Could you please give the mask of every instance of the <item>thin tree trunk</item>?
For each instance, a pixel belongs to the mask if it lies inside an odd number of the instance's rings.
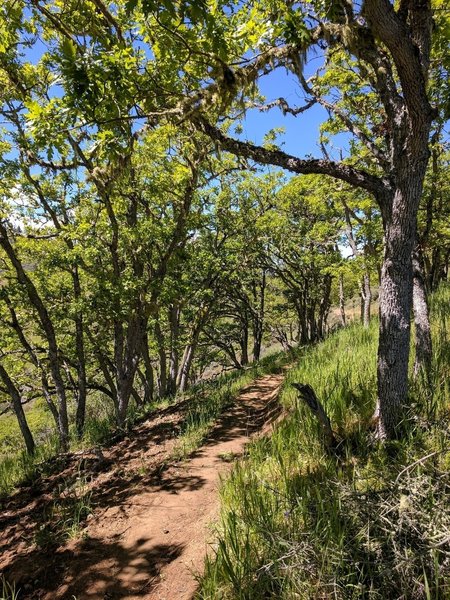
[[[330,300],[332,277],[328,274],[324,275],[323,288],[323,292],[322,297],[320,301],[319,308],[319,312],[317,325],[318,339],[323,339],[325,336],[325,329],[331,304]]]
[[[83,312],[78,311],[75,317],[75,337],[77,361],[77,398],[76,421],[76,429],[78,438],[81,439],[84,431],[86,407],[87,387],[85,358],[84,339]],[[75,301],[79,301],[81,297],[81,288],[77,266],[71,276],[73,280]]]
[[[142,399],[137,390],[133,387],[132,386],[131,392],[131,396],[134,400],[136,404],[137,407],[142,407],[144,403]]]
[[[341,324],[344,328],[346,325],[345,301],[344,280],[343,275],[341,272],[339,275],[339,302],[340,312]]]
[[[11,404],[19,425],[26,447],[28,454],[33,454],[35,450],[35,443],[27,422],[25,413],[22,405],[20,393],[4,368],[0,363],[0,377],[7,389],[11,400]]]
[[[361,321],[364,327],[368,328],[370,324],[372,295],[371,288],[370,275],[367,269],[362,279],[360,288],[361,294]]]
[[[201,332],[202,332],[208,320],[212,305],[201,308],[195,320],[191,335],[190,340],[185,349],[179,371],[177,377],[177,384],[179,392],[184,392],[188,386],[191,369],[194,357],[198,344]]]
[[[255,362],[259,360],[261,355],[262,340],[264,329],[265,303],[266,275],[265,269],[262,270],[259,303],[257,311],[254,316],[253,323],[253,336],[254,340],[253,349],[253,361]]]
[[[189,381],[190,372],[194,356],[198,341],[198,338],[192,340],[186,347],[183,356],[178,381],[178,390],[182,393],[187,389]]]
[[[176,394],[176,382],[179,365],[178,343],[179,331],[179,323],[180,313],[179,306],[175,303],[169,309],[170,340],[170,346],[169,369],[166,392],[167,395],[172,396]]]
[[[58,427],[58,410],[51,397],[49,390],[49,385],[47,375],[44,367],[37,354],[27,339],[23,330],[11,301],[9,297],[6,294],[3,299],[8,307],[11,318],[10,324],[16,333],[23,347],[26,351],[33,365],[37,368],[40,373],[43,393],[49,409],[55,421],[56,427]]]
[[[147,403],[151,402],[153,400],[154,388],[154,374],[149,352],[148,341],[148,336],[146,328],[142,333],[143,337],[142,342],[142,355],[144,366],[144,378],[142,379],[144,387],[144,402]]]
[[[240,364],[245,367],[249,362],[248,352],[249,330],[249,324],[246,310],[245,309],[241,317],[241,333],[239,341],[241,351]]]
[[[1,221],[0,224],[0,244],[5,251],[15,270],[19,283],[25,287],[29,300],[36,310],[48,345],[48,357],[51,375],[55,386],[58,402],[58,429],[60,445],[63,451],[67,451],[69,446],[69,430],[67,408],[66,392],[64,382],[62,375],[62,367],[59,349],[54,328],[48,312],[34,284],[24,269],[14,249],[9,240],[7,229]]]
[[[116,379],[118,402],[118,423],[119,427],[123,427],[126,419],[129,402],[133,389],[134,381],[139,359],[142,335],[142,331],[144,321],[136,311],[135,313],[129,317],[126,334],[123,346],[124,352],[123,357],[119,365],[116,364]]]
[[[157,316],[155,321],[154,330],[158,348],[159,362],[158,390],[158,394],[160,398],[165,397],[167,392],[167,362],[164,336]]]

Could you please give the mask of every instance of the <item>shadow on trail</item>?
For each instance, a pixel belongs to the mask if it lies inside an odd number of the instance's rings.
[[[4,574],[7,581],[16,581],[20,590],[16,600],[34,600],[56,592],[63,582],[64,588],[62,592],[68,599],[73,597],[83,600],[101,596],[109,600],[118,599],[130,595],[145,597],[160,581],[159,575],[162,568],[180,556],[183,551],[183,546],[171,544],[152,544],[150,539],[140,538],[133,547],[125,547],[117,537],[108,540],[88,539],[79,542],[75,550],[66,548],[48,554],[45,565],[37,571],[36,566],[37,551],[31,553],[24,559],[13,562]],[[99,573],[99,565],[103,567]]]
[[[8,581],[16,581],[22,590],[17,599],[38,599],[59,589],[63,585],[68,588],[62,597],[89,599],[91,586],[97,595],[103,593],[105,599],[119,598],[126,595],[145,596],[159,580],[158,574],[161,568],[182,554],[183,546],[159,544],[152,547],[149,540],[140,540],[132,549],[120,543],[120,535],[104,539],[94,537],[60,546],[46,547],[34,547],[36,533],[48,517],[47,512],[58,499],[58,486],[70,487],[82,473],[90,483],[90,502],[95,511],[92,518],[99,521],[107,510],[116,510],[117,518],[126,521],[128,509],[139,503],[136,498],[139,494],[164,491],[173,494],[201,489],[206,483],[203,477],[186,473],[175,464],[167,462],[168,455],[162,444],[174,437],[180,429],[183,413],[174,405],[157,414],[154,423],[142,423],[107,452],[107,460],[98,462],[94,471],[87,469],[81,472],[74,464],[55,476],[43,478],[31,489],[21,489],[22,497],[18,495],[11,498],[0,515],[0,545],[3,553],[10,552],[3,566],[3,573]],[[262,382],[246,388],[234,405],[220,416],[202,447],[190,457],[201,456],[204,450],[224,442],[252,434],[277,418],[281,410],[277,401],[278,387]],[[123,583],[128,576],[133,583],[133,589]],[[106,479],[102,474],[108,472],[114,469]],[[166,417],[173,420],[160,422]]]
[[[252,385],[247,387],[242,395],[242,399],[235,404],[221,415],[208,437],[202,444],[202,448],[193,453],[192,457],[199,456],[203,448],[212,446],[225,441],[229,441],[244,436],[248,436],[260,430],[264,426],[274,421],[280,414],[282,410],[281,406],[278,401],[278,387],[275,391],[272,385]],[[262,404],[259,408],[255,408],[253,399],[246,400],[246,398],[256,395],[266,397],[266,402]]]

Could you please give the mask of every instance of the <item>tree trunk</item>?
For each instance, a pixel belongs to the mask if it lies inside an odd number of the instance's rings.
[[[323,292],[322,297],[320,301],[319,307],[319,311],[317,323],[317,331],[318,339],[323,339],[325,336],[325,329],[331,303],[330,304],[331,284],[332,280],[331,275],[327,274],[324,276],[323,287]]]
[[[75,337],[77,361],[77,398],[76,421],[76,430],[78,439],[82,438],[84,430],[86,406],[87,387],[85,358],[84,339],[83,314],[79,310],[75,317]],[[81,289],[78,270],[76,266],[72,276],[75,300],[78,301],[81,299]]]
[[[165,397],[167,392],[167,361],[165,347],[165,342],[163,333],[161,329],[158,317],[156,317],[154,328],[155,335],[158,347],[159,363],[158,386],[158,394],[160,398]]]
[[[378,437],[391,439],[398,436],[408,402],[408,365],[410,349],[410,317],[412,305],[412,254],[415,242],[417,212],[426,162],[414,169],[414,164],[405,164],[402,181],[391,198],[388,194],[381,202],[385,240],[380,292],[380,327],[377,370],[378,378],[378,400],[376,414],[378,421]]]
[[[178,372],[179,362],[178,348],[179,326],[180,311],[178,304],[173,304],[169,310],[170,340],[170,346],[169,369],[166,392],[167,395],[174,396],[176,392],[176,381]]]
[[[198,338],[194,338],[186,347],[183,355],[181,367],[179,376],[178,381],[178,390],[182,393],[187,389],[189,381],[190,372],[194,356],[198,341]]]
[[[259,360],[261,354],[262,340],[264,329],[265,303],[266,275],[265,268],[262,272],[260,290],[259,305],[253,319],[253,336],[254,340],[253,347],[253,361],[255,362]]]
[[[180,392],[184,392],[188,387],[191,368],[201,333],[204,329],[205,325],[208,320],[211,308],[211,304],[200,309],[196,317],[191,334],[190,340],[185,349],[183,356],[181,365],[177,377],[177,385]]]
[[[0,244],[7,255],[16,272],[17,278],[19,283],[24,286],[29,300],[36,310],[48,345],[48,358],[50,370],[55,387],[58,401],[58,429],[60,446],[63,451],[67,451],[69,446],[69,432],[66,393],[62,372],[61,358],[54,327],[46,307],[43,302],[33,282],[25,270],[22,264],[9,240],[7,229],[1,221],[0,223]]]
[[[432,358],[432,343],[428,304],[423,273],[420,262],[418,249],[416,248],[412,256],[413,276],[413,307],[415,330],[415,352],[414,375],[416,378],[422,372],[428,381],[430,382]]]
[[[370,281],[370,275],[367,269],[361,281],[360,289],[361,297],[361,321],[364,327],[368,328],[370,324],[372,295]]]
[[[142,333],[143,338],[142,343],[141,352],[144,365],[144,372],[141,378],[144,388],[144,403],[149,403],[153,400],[154,388],[154,374],[149,352],[148,341],[148,336],[146,328]]]
[[[35,450],[35,443],[27,422],[25,413],[22,404],[20,394],[4,367],[0,363],[0,377],[7,389],[11,400],[11,404],[19,425],[26,447],[28,454],[33,454]]]
[[[139,392],[133,387],[132,386],[131,392],[131,396],[134,400],[137,407],[142,407],[144,403],[143,400],[139,394]]]
[[[344,280],[343,275],[341,272],[339,275],[339,299],[340,315],[342,328],[346,326],[345,301],[344,284]]]
[[[242,319],[241,335],[239,341],[241,352],[240,365],[245,366],[249,363],[248,352],[249,328],[247,313]]]
[[[123,355],[118,363],[118,353],[116,353],[116,381],[118,405],[118,423],[119,427],[123,427],[126,419],[128,407],[134,384],[135,377],[140,355],[142,335],[142,330],[145,326],[145,321],[141,317],[136,307],[135,312],[129,317],[125,336],[122,343]],[[118,345],[120,348],[121,344],[119,341]]]

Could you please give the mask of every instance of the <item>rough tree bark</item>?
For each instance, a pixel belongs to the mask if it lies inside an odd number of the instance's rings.
[[[423,272],[420,262],[418,248],[415,248],[412,259],[413,269],[413,308],[415,331],[415,353],[414,374],[416,378],[421,372],[429,383],[431,375],[432,353],[432,342],[428,303]]]

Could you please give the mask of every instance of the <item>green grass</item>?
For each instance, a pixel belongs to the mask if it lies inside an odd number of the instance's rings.
[[[1,575],[0,584],[0,600],[18,600],[20,591],[20,588],[17,590],[15,584],[9,584],[7,580]]]
[[[28,424],[30,428],[35,434],[37,443],[45,443],[52,434],[54,423],[53,419],[43,399],[39,399],[30,404],[24,406]],[[19,447],[25,449],[22,435],[17,422],[17,418],[12,413],[6,413],[0,417],[0,455],[15,453]]]
[[[92,493],[84,477],[79,472],[73,482],[66,481],[60,486],[53,490],[53,500],[49,505],[39,526],[35,532],[34,541],[37,546],[43,548],[50,548],[59,545],[69,539],[77,538],[82,536],[85,528],[84,524],[86,519],[92,511],[91,499]]]
[[[449,314],[450,290],[447,286],[434,296],[432,313],[434,345],[433,389],[428,389],[421,380],[411,383],[411,415],[404,439],[382,446],[377,444],[368,428],[376,397],[376,368],[377,322],[367,331],[356,324],[338,332],[316,347],[306,349],[293,369],[288,373],[281,398],[289,415],[275,430],[271,437],[257,440],[250,445],[245,459],[237,464],[222,489],[222,510],[214,551],[207,560],[198,595],[202,600],[317,599],[450,599],[450,436],[447,425],[450,412],[449,375],[449,333],[445,315]],[[298,403],[295,390],[289,386],[292,381],[311,384],[327,411],[341,443],[339,460],[325,452],[317,423],[306,407]]]

